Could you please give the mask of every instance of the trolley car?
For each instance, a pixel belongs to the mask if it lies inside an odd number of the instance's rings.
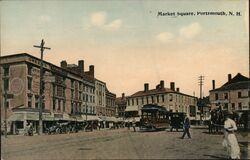
[[[141,110],[141,125],[140,130],[143,131],[153,131],[166,129],[169,125],[169,121],[168,114],[167,110],[164,107],[152,104],[146,104],[148,105],[144,105]]]

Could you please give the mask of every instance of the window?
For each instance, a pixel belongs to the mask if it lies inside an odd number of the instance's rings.
[[[136,98],[136,100],[137,106],[139,103],[138,102],[138,98]]]
[[[58,109],[60,112],[61,108],[61,101],[62,100],[58,99]]]
[[[232,110],[235,110],[235,103],[232,103]]]
[[[54,97],[53,102],[53,111],[54,111],[56,107],[55,108],[56,104],[56,99]]]
[[[4,76],[9,76],[9,66],[7,66],[3,68],[4,70]]]
[[[149,102],[148,97],[146,97],[147,105]]]
[[[35,96],[35,108],[39,108],[39,96]]]
[[[164,95],[162,95],[162,102],[164,102]]]
[[[241,98],[242,96],[241,92],[238,92],[238,98]]]
[[[250,91],[248,91],[248,97],[250,97]]]
[[[144,98],[142,96],[142,100],[141,98],[142,101],[142,104],[144,104]]]
[[[215,93],[215,100],[218,100],[218,93]]]
[[[128,98],[128,106],[130,106],[130,100]]]
[[[32,95],[28,95],[28,108],[31,108],[32,106]]]
[[[168,95],[170,96],[169,101],[173,101],[173,95],[172,94]]]
[[[32,66],[28,65],[28,75],[32,75]]]
[[[238,109],[241,110],[242,110],[242,103],[238,103]]]
[[[134,99],[132,99],[132,107],[134,104]]]
[[[71,88],[74,88],[74,82],[75,81],[71,80]]]
[[[9,80],[10,79],[6,78],[4,80],[4,90],[7,91],[9,90]]]
[[[30,77],[28,77],[28,90],[32,90],[32,78]]]
[[[228,93],[224,93],[224,99],[228,99]]]
[[[8,107],[9,109],[9,101],[6,101],[6,105],[5,103],[7,109]]]
[[[159,96],[157,94],[157,103],[159,103]]]
[[[151,98],[152,103],[154,103],[154,97],[152,95]]]
[[[64,99],[63,104],[63,112],[65,112],[66,104]]]

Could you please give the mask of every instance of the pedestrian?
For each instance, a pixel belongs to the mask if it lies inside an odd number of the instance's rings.
[[[226,118],[224,124],[224,134],[223,145],[227,150],[228,158],[231,159],[240,159],[240,148],[236,137],[234,133],[237,129],[237,127],[235,121],[231,119],[232,117],[232,112],[229,111],[226,115],[225,114]]]
[[[181,138],[184,139],[185,135],[187,134],[190,139],[191,137],[189,130],[190,126],[190,121],[188,117],[186,117],[184,123],[184,127],[183,125],[184,129],[184,132]]]
[[[135,118],[133,118],[132,125],[134,132],[136,132],[136,122]]]
[[[98,120],[98,127],[100,131],[101,125],[99,121]]]

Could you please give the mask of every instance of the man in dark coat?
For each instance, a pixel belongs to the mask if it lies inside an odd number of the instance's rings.
[[[190,126],[190,121],[188,117],[187,116],[184,122],[184,132],[181,138],[184,139],[185,135],[187,134],[190,139],[191,137],[189,130]]]

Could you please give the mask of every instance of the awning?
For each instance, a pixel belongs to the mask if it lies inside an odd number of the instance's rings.
[[[128,118],[127,118],[123,121],[126,122],[133,122],[134,118],[136,122],[140,122],[140,117],[130,117]]]
[[[103,121],[112,122],[118,122],[118,119],[116,117],[112,117],[102,116],[100,117]]]
[[[125,110],[125,112],[134,111],[139,111],[138,106],[127,106]]]
[[[24,120],[24,116],[23,113],[19,113],[11,115],[8,119],[8,121],[23,121]]]
[[[39,113],[35,112],[30,112],[26,113],[13,113],[8,119],[8,121],[25,121],[23,120],[38,121],[39,119]],[[54,120],[54,116],[53,118],[50,114],[47,114],[43,113],[42,116],[42,120],[48,121],[52,121]]]

